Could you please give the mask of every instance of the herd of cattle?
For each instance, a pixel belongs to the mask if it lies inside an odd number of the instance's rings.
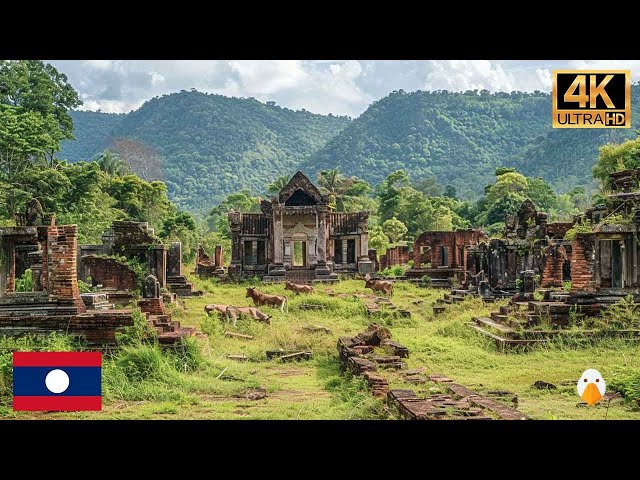
[[[271,316],[264,313],[257,308],[264,305],[280,308],[282,313],[288,310],[288,300],[286,296],[282,295],[275,295],[263,293],[259,291],[254,287],[247,288],[245,298],[252,298],[255,307],[245,307],[220,304],[209,304],[204,307],[205,312],[209,315],[213,312],[223,315],[227,322],[232,321],[235,327],[238,318],[242,315],[248,316],[256,320],[271,323]],[[375,293],[379,292],[391,297],[393,293],[393,282],[384,280],[372,280],[368,274],[365,278],[365,288],[369,288]],[[298,295],[302,293],[309,294],[315,293],[314,287],[309,285],[300,285],[286,281],[284,289],[292,291]]]

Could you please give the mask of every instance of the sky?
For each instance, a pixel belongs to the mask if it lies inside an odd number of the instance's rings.
[[[568,60],[564,61],[526,60],[365,60],[237,60],[48,60],[60,71],[66,74],[70,82],[79,92],[84,104],[81,109],[117,113],[133,111],[152,97],[194,88],[199,91],[238,97],[253,97],[263,102],[272,101],[281,106],[297,110],[303,109],[320,114],[348,115],[355,118],[372,103],[393,91],[440,90],[460,91],[486,89],[492,91],[551,91],[551,70],[556,69],[631,69],[632,81],[640,81],[640,60]]]

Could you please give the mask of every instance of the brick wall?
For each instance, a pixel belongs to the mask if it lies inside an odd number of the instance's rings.
[[[148,313],[152,315],[165,315],[166,313],[164,303],[162,298],[144,298],[139,301],[138,305],[143,313]]]
[[[581,291],[593,291],[595,287],[593,268],[594,239],[592,234],[577,234],[572,243],[571,270],[571,293],[575,293]]]
[[[388,267],[392,267],[398,265],[406,265],[410,258],[408,246],[397,246],[387,250],[385,254],[380,256],[379,267],[381,271]]]
[[[82,257],[82,260],[90,269],[91,276],[94,282],[102,285],[107,288],[113,288],[119,290],[133,290],[137,288],[136,276],[134,271],[130,268],[128,264],[124,263],[112,258],[89,255]]]
[[[486,239],[486,235],[480,230],[462,230],[458,231],[435,231],[425,232],[418,236],[413,245],[413,253],[414,269],[421,268],[426,268],[426,263],[430,261],[432,269],[442,266],[441,250],[440,247],[444,246],[447,252],[448,260],[448,266],[453,267],[466,268],[466,247],[470,245],[476,245],[481,241]],[[461,264],[459,256],[459,248],[465,248]],[[422,247],[430,247],[429,252],[421,253]]]
[[[563,283],[563,266],[566,256],[565,248],[561,245],[557,244],[553,244],[546,247],[544,254],[544,266],[542,276],[541,286],[544,288],[551,287],[562,287]]]
[[[48,272],[47,289],[50,296],[59,300],[72,303],[76,306],[79,312],[85,312],[86,308],[80,297],[77,281],[76,253],[77,249],[77,225],[66,225],[62,226],[48,226],[47,239],[47,268]]]

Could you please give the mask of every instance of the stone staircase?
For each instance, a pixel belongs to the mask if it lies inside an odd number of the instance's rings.
[[[148,324],[158,333],[158,342],[164,346],[170,346],[179,342],[181,338],[196,335],[196,330],[192,327],[181,327],[179,321],[173,321],[169,315],[155,315],[147,313],[145,314]]]
[[[297,284],[301,284],[312,285],[313,280],[315,280],[315,270],[299,269],[290,269],[286,271],[285,277],[286,281]]]
[[[640,338],[640,331],[624,330],[568,330],[572,312],[584,316],[597,316],[602,310],[602,305],[598,304],[579,305],[556,301],[552,298],[548,301],[510,301],[509,305],[500,307],[498,311],[492,311],[489,317],[474,317],[470,327],[483,335],[493,339],[499,347],[525,346],[548,342],[552,339],[568,333],[588,337],[592,337],[604,335]]]
[[[183,275],[178,276],[173,276],[167,277],[167,286],[170,291],[174,293],[179,297],[189,297],[202,296],[204,292],[200,291],[194,290],[192,283],[188,282],[187,278]]]

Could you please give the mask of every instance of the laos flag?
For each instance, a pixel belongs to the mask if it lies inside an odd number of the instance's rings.
[[[101,397],[101,370],[102,360],[100,352],[13,352],[13,410],[18,411],[100,411],[102,406]]]

